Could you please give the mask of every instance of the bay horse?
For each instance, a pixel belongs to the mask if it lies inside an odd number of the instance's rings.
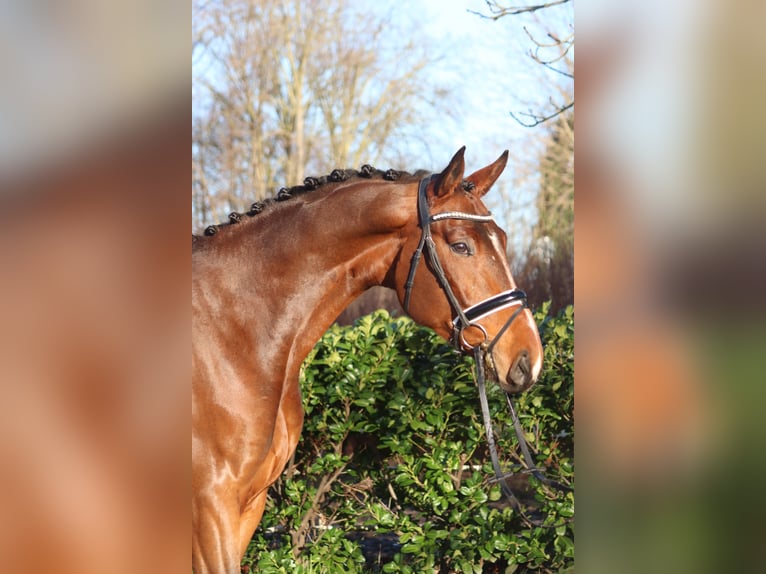
[[[508,392],[521,392],[535,383],[542,366],[542,348],[537,328],[522,292],[516,288],[506,255],[506,238],[481,200],[505,168],[509,152],[505,151],[495,162],[464,178],[464,146],[441,173],[424,176],[363,166],[361,171],[337,170],[325,178],[307,178],[303,186],[280,190],[275,201],[253,204],[247,215],[231,214],[229,223],[207,228],[204,235],[192,239],[192,558],[195,573],[237,573],[249,542],[262,517],[268,488],[279,476],[298,443],[303,421],[299,373],[304,358],[342,310],[365,290],[377,284],[393,288],[410,317],[466,350],[491,342],[488,361],[500,386]],[[425,251],[425,264],[417,265]]]

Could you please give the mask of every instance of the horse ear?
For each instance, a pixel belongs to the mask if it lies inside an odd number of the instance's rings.
[[[464,159],[465,145],[456,152],[449,164],[440,174],[433,193],[437,197],[442,197],[455,191],[462,182],[464,173],[465,165]]]
[[[495,182],[503,171],[507,163],[509,151],[505,150],[501,156],[493,163],[477,171],[466,178],[466,181],[471,182],[473,185],[471,192],[478,197],[485,195]]]

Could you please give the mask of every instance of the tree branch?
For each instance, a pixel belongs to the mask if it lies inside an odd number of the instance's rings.
[[[523,29],[529,39],[535,46],[534,51],[530,50],[528,54],[531,59],[545,68],[574,80],[574,74],[568,70],[564,70],[554,66],[554,64],[563,60],[571,69],[571,61],[566,58],[574,43],[574,34],[570,34],[567,38],[561,39],[549,31],[547,35],[554,42],[549,44],[542,43],[533,36],[525,25]],[[543,58],[540,54],[541,49],[559,48],[559,53],[555,57],[548,59]]]
[[[470,12],[486,19],[497,20],[505,16],[511,15],[517,15],[525,13],[533,13],[539,10],[567,3],[572,0],[555,0],[541,4],[526,6],[516,6],[502,7],[494,0],[484,0],[491,14],[488,15],[478,11],[468,10]]]
[[[574,106],[574,99],[573,101],[563,106],[557,107],[556,111],[548,115],[542,116],[532,113],[521,113],[517,114],[513,112],[510,112],[511,117],[520,124],[525,127],[535,127],[562,114]],[[519,118],[521,116],[525,116],[532,119],[532,122],[526,122]]]

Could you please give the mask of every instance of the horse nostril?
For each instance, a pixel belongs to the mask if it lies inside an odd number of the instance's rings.
[[[527,350],[523,350],[519,355],[518,362],[518,368],[522,371],[524,375],[530,375],[531,371],[531,364],[529,358],[529,354]]]
[[[527,386],[531,379],[531,363],[529,357],[529,353],[527,350],[523,350],[518,355],[510,371],[509,376],[514,385],[523,388]]]

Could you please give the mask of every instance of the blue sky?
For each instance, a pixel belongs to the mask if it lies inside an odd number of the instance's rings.
[[[496,21],[482,18],[468,11],[487,12],[484,0],[417,0],[408,4],[407,10],[416,11],[425,34],[433,38],[445,53],[448,64],[440,64],[431,72],[441,79],[446,79],[459,91],[457,117],[433,128],[442,136],[434,138],[430,155],[435,164],[427,167],[434,169],[441,167],[462,144],[467,146],[467,169],[475,169],[493,161],[506,147],[511,153],[509,165],[498,184],[512,190],[515,205],[502,204],[498,194],[489,193],[487,200],[510,233],[523,242],[524,230],[534,224],[534,177],[526,174],[538,151],[535,140],[538,128],[526,128],[513,119],[509,112],[541,111],[551,95],[551,85],[543,78],[545,71],[525,54],[534,46],[522,28],[526,26],[532,31],[541,29],[535,18],[506,16]],[[571,4],[545,12],[544,18],[555,18],[555,28],[560,34],[566,32],[568,24],[573,22]],[[560,77],[549,73],[548,81],[561,81]],[[544,38],[542,32],[534,37]]]
[[[528,131],[511,118],[509,112],[519,108],[519,100],[535,99],[536,79],[531,75],[529,64],[524,56],[521,22],[507,17],[498,21],[484,19],[468,10],[485,11],[484,0],[447,1],[439,0],[419,0],[412,4],[414,10],[417,3],[423,6],[423,27],[426,33],[437,41],[439,48],[446,51],[448,63],[439,67],[435,73],[446,79],[460,92],[461,108],[458,115],[459,121],[449,127],[449,135],[443,140],[444,148],[438,155],[447,155],[465,143],[471,152],[485,154],[498,146],[507,146],[528,136]]]

